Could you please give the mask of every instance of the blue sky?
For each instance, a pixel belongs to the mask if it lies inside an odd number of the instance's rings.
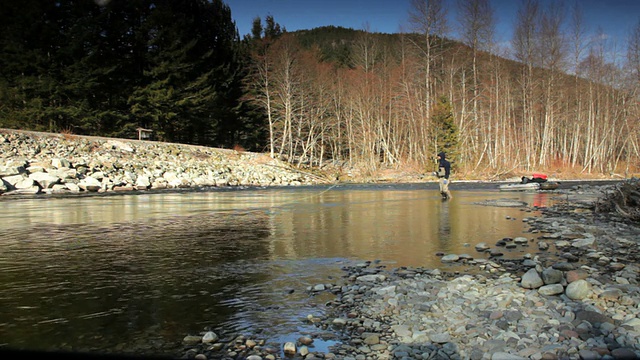
[[[394,33],[409,30],[408,17],[412,0],[222,0],[229,6],[241,36],[250,33],[252,20],[258,16],[262,19],[267,15],[272,15],[276,22],[290,31],[312,28],[329,25],[341,26],[356,29],[365,29],[368,25],[368,30],[373,32]],[[620,47],[626,49],[627,36],[631,30],[640,20],[640,0],[579,0],[584,12],[585,25],[592,36],[599,28]],[[497,19],[497,41],[501,43],[508,42],[511,38],[511,32],[520,0],[491,0]],[[540,0],[544,2],[560,2],[568,9],[574,4],[574,0]],[[450,16],[456,0],[444,0],[451,4]],[[456,19],[450,19],[451,24]]]

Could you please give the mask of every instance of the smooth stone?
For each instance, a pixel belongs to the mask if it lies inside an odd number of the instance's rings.
[[[568,297],[573,300],[581,300],[587,297],[591,292],[591,285],[585,280],[577,280],[567,285],[565,292]]]
[[[459,260],[459,256],[454,254],[450,254],[442,257],[441,260],[443,262],[455,262]]]
[[[562,294],[564,291],[564,287],[560,284],[551,284],[549,285],[545,285],[538,288],[538,293],[541,295],[551,296],[556,295]]]
[[[206,332],[204,336],[202,338],[202,342],[205,343],[209,343],[216,342],[219,338],[217,334],[211,331],[207,332]]]
[[[535,289],[540,287],[544,285],[544,283],[542,279],[538,273],[535,268],[531,268],[522,276],[521,285],[523,288],[530,289]]]

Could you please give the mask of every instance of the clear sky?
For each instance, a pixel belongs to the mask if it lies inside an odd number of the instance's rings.
[[[393,33],[409,31],[408,16],[412,0],[223,0],[231,9],[232,17],[236,22],[241,37],[250,33],[252,21],[255,17],[260,17],[263,21],[266,15],[272,15],[275,21],[290,31],[333,25],[362,30],[366,29],[372,32]],[[640,0],[578,0],[584,10],[584,20],[589,34],[594,35],[600,27],[608,37],[616,42],[619,47],[626,49],[627,37],[632,28],[640,22]],[[497,20],[497,42],[505,43],[511,40],[511,32],[521,0],[491,0]],[[541,0],[542,3],[553,2],[562,3],[567,9],[574,5],[574,0]],[[455,0],[444,0],[450,4],[449,9],[450,17],[454,16],[454,8]],[[456,18],[450,18],[450,25],[454,24]]]

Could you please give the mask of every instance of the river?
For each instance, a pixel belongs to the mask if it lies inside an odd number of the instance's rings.
[[[315,328],[302,320],[309,314],[320,316],[329,295],[311,296],[305,289],[318,284],[334,283],[343,275],[341,266],[375,259],[388,267],[415,266],[456,270],[441,262],[437,252],[489,257],[475,251],[474,245],[482,241],[492,245],[503,237],[530,236],[523,218],[537,215],[520,207],[487,206],[479,203],[499,199],[523,201],[530,205],[547,206],[561,197],[555,193],[499,192],[495,184],[452,184],[453,201],[442,201],[434,183],[424,184],[354,185],[237,189],[84,196],[40,196],[0,200],[0,248],[0,346],[19,349],[175,355],[182,351],[181,338],[210,329],[222,334],[240,333],[253,334],[278,342],[294,341],[302,334],[312,334]],[[319,351],[332,344],[329,340],[316,342]],[[505,256],[522,257],[523,251],[506,251]]]

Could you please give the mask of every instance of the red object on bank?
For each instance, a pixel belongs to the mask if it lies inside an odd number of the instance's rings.
[[[537,179],[536,178],[540,179],[547,180],[547,175],[542,173],[533,173],[533,179]]]

